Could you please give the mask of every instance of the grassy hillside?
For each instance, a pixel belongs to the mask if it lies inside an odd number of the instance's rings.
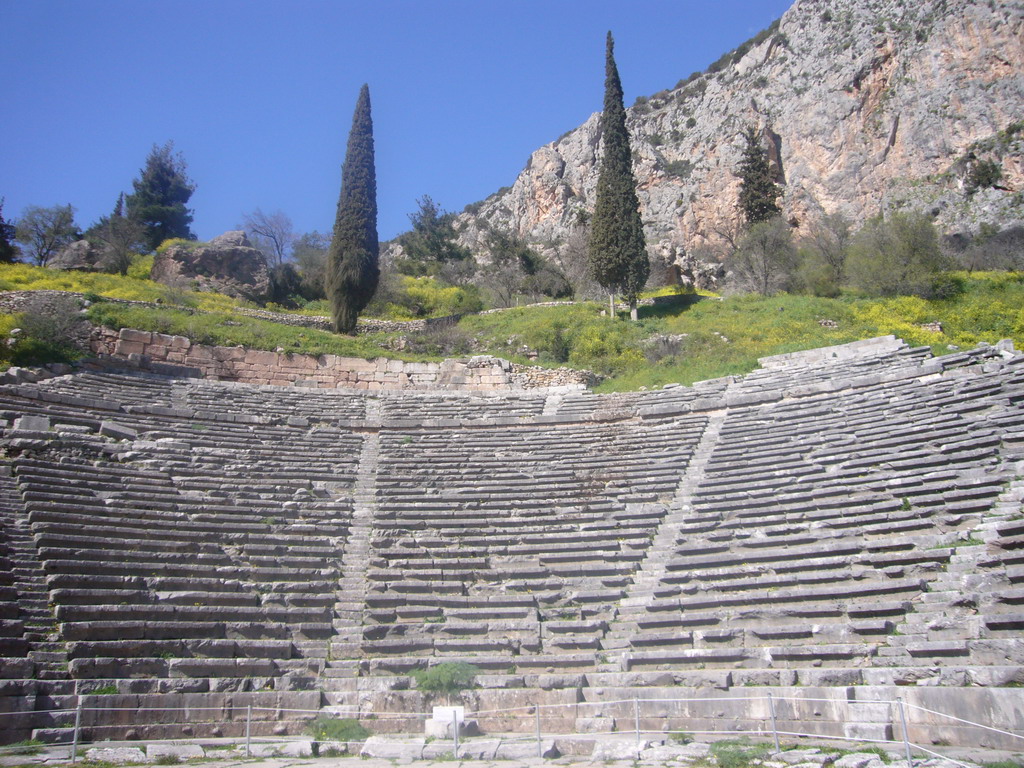
[[[968,290],[954,300],[928,301],[914,297],[872,298],[849,293],[834,299],[785,294],[770,298],[747,296],[678,295],[657,306],[641,308],[639,323],[602,316],[603,303],[511,309],[497,313],[465,316],[455,327],[419,333],[379,333],[348,337],[251,318],[238,313],[245,303],[220,295],[170,289],[143,278],[62,272],[23,265],[0,266],[0,291],[50,289],[83,292],[98,300],[107,297],[160,303],[149,307],[123,305],[97,300],[89,310],[91,321],[116,328],[131,327],[187,336],[202,343],[319,354],[326,353],[369,358],[384,356],[415,360],[436,360],[444,356],[487,353],[548,366],[566,365],[594,370],[608,377],[600,386],[601,391],[619,391],[749,372],[763,356],[841,343],[891,333],[914,345],[930,345],[937,355],[1008,337],[1024,349],[1024,273],[977,273],[963,276]],[[5,335],[21,318],[0,315],[0,331]],[[921,328],[927,323],[941,323],[942,332]]]

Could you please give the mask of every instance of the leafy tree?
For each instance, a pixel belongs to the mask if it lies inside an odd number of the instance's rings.
[[[173,142],[169,142],[161,147],[154,145],[138,178],[133,181],[134,192],[126,197],[127,215],[145,227],[145,245],[150,250],[155,250],[165,239],[178,238],[195,240],[195,236],[189,228],[193,220],[192,211],[185,207],[196,187],[188,176],[185,161],[181,154],[174,152]]]
[[[292,222],[286,214],[279,210],[267,215],[258,207],[254,212],[243,215],[243,228],[251,242],[264,253],[269,268],[274,269],[282,266],[295,239]]]
[[[456,230],[454,226],[455,214],[445,211],[427,194],[417,200],[418,210],[409,216],[413,229],[399,236],[398,241],[404,252],[404,258],[395,265],[399,272],[413,276],[435,275],[455,284],[465,283],[475,271],[475,264],[468,249],[458,243]]]
[[[782,191],[772,173],[767,153],[761,142],[759,133],[753,125],[749,125],[743,133],[746,144],[738,170],[741,181],[741,187],[739,197],[739,207],[748,225],[766,221],[780,214],[781,210],[777,203]]]
[[[941,252],[934,223],[927,215],[917,212],[906,213],[896,212],[887,219],[879,217],[866,222],[852,239],[847,264],[848,275],[853,285],[873,295],[918,295],[926,297],[933,295],[933,287],[939,274],[952,266],[950,259]]]
[[[801,244],[800,252],[801,256],[800,275],[805,288],[815,295],[822,296],[838,296],[841,285],[845,282],[845,265],[852,234],[851,223],[841,212],[826,215],[812,225],[807,236]]]
[[[597,282],[608,292],[611,314],[614,318],[614,293],[621,292],[629,303],[632,317],[636,317],[636,301],[649,273],[649,264],[632,167],[631,151],[623,101],[623,92],[613,54],[614,41],[609,31],[606,40],[606,71],[604,105],[601,120],[601,129],[604,147],[602,155],[588,245],[591,272]]]
[[[301,295],[305,298],[310,300],[327,298],[324,289],[327,255],[331,240],[331,236],[316,231],[312,231],[299,236],[294,240],[292,248],[292,257],[297,267],[301,282]]]
[[[145,229],[139,222],[124,216],[124,194],[118,197],[113,213],[108,217],[102,217],[85,235],[93,244],[98,245],[103,249],[104,255],[101,265],[105,270],[123,275],[126,275],[136,254],[145,247]]]
[[[13,263],[16,259],[18,255],[18,250],[14,243],[16,235],[16,226],[8,222],[4,219],[2,211],[3,207],[4,199],[0,197],[0,263]]]
[[[57,253],[79,237],[79,230],[74,221],[74,206],[68,205],[45,208],[37,206],[29,206],[23,212],[16,226],[16,239],[23,244],[28,255],[36,265],[43,266]]]
[[[727,263],[733,274],[733,279],[739,288],[766,296],[771,295],[785,288],[791,279],[797,262],[797,256],[789,225],[779,216],[772,219],[754,224],[740,240],[737,249]]]
[[[379,279],[379,245],[376,225],[377,213],[373,131],[368,85],[363,84],[354,113],[342,171],[342,182],[332,240],[328,254],[326,273],[326,289],[331,305],[334,330],[339,333],[352,333],[355,329],[358,315],[372,299]]]

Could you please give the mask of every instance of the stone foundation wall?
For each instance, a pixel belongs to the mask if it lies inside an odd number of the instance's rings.
[[[91,350],[102,358],[113,359],[142,370],[173,375],[181,375],[255,384],[290,385],[314,388],[347,388],[365,390],[426,390],[487,391],[547,388],[583,388],[597,382],[597,377],[589,371],[521,366],[499,358],[480,356],[462,360],[451,359],[440,362],[411,362],[382,358],[371,360],[330,355],[313,356],[247,349],[240,347],[220,347],[195,344],[187,338],[131,329],[112,330],[97,327],[91,341]]]

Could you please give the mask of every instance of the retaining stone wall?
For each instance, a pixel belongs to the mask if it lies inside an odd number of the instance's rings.
[[[187,338],[131,329],[112,330],[97,327],[91,341],[91,350],[98,355],[127,363],[132,367],[154,372],[257,384],[291,385],[315,388],[347,388],[365,390],[430,390],[485,391],[533,389],[554,387],[580,389],[595,383],[597,378],[592,372],[563,368],[555,370],[515,364],[499,358],[480,356],[462,360],[449,359],[440,363],[412,362],[382,358],[368,360],[330,355],[313,356],[231,347],[220,347],[195,344]]]

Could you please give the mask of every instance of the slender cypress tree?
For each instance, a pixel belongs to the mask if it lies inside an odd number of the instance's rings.
[[[743,131],[746,143],[738,171],[741,181],[741,187],[739,197],[739,206],[748,224],[751,225],[771,219],[781,213],[777,201],[782,191],[773,176],[767,153],[762,144],[757,130],[752,124]]]
[[[379,278],[379,252],[373,134],[370,101],[368,86],[363,84],[357,101],[342,171],[342,182],[332,240],[328,253],[326,275],[326,292],[330,300],[334,330],[339,333],[354,333],[357,317],[373,297]]]
[[[649,274],[649,265],[635,184],[621,83],[613,55],[613,38],[609,31],[606,42],[606,71],[604,105],[601,121],[603,148],[589,242],[589,260],[592,276],[609,294],[611,314],[614,318],[614,295],[616,291],[622,292],[630,305],[631,313],[635,318],[636,300]]]

